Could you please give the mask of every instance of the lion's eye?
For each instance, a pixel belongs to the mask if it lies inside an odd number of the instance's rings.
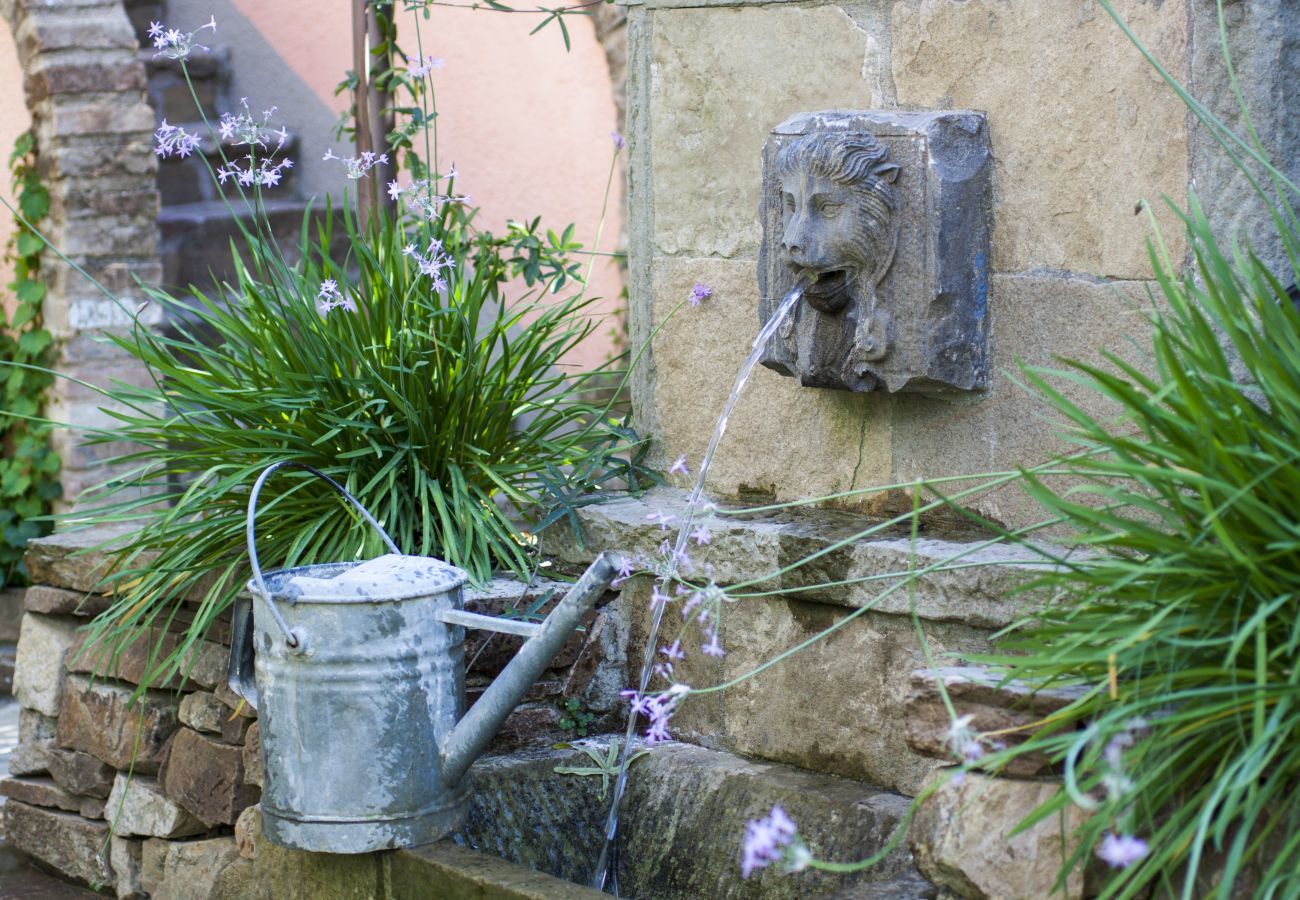
[[[818,210],[819,214],[825,217],[830,218],[837,216],[844,205],[836,201],[824,201],[818,205]]]
[[[786,194],[784,197],[784,207],[787,212],[793,213],[795,209],[795,202],[792,195]]]

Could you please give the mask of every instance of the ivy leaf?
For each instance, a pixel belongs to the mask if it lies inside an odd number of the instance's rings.
[[[22,312],[21,308],[15,316],[13,327],[19,327],[33,316],[36,311],[35,307],[44,299],[46,292],[46,286],[40,282],[29,279],[25,279],[17,284],[15,294],[20,303],[32,306],[31,315],[27,316],[22,323],[18,321]]]
[[[18,256],[31,256],[40,252],[45,248],[45,243],[43,239],[30,231],[25,231],[18,236],[16,245]],[[30,220],[32,217],[29,215],[26,217]]]
[[[15,168],[15,164],[35,148],[35,139],[33,131],[26,131],[16,139],[14,148],[9,160],[10,168]]]
[[[51,334],[47,331],[42,329],[24,333],[19,339],[18,344],[20,351],[34,357],[43,352],[51,343]]]
[[[34,223],[46,217],[49,210],[49,195],[47,189],[41,185],[36,187],[25,190],[19,200],[20,211],[27,220]]]

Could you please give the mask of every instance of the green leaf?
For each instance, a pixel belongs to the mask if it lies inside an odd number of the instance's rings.
[[[45,241],[38,235],[28,231],[23,231],[18,236],[16,244],[17,253],[21,256],[31,256],[39,253],[45,248]]]
[[[30,357],[36,357],[51,345],[51,334],[44,329],[26,332],[20,336],[18,343],[19,349]]]

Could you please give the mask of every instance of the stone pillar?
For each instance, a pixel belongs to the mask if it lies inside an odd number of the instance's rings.
[[[43,317],[58,346],[54,367],[63,375],[50,390],[47,415],[74,428],[55,430],[54,445],[62,460],[63,507],[74,507],[83,490],[111,476],[102,461],[121,448],[112,445],[84,446],[87,429],[112,425],[103,396],[77,382],[103,386],[114,380],[143,384],[148,374],[125,353],[100,339],[105,333],[158,323],[158,308],[147,306],[137,281],[154,285],[162,276],[157,250],[158,197],[151,134],[155,120],[145,97],[146,78],[134,34],[121,0],[0,0],[0,10],[12,28],[25,77],[23,87],[37,141],[41,176],[50,193],[50,215],[42,224],[49,241],[70,260],[66,262],[48,249],[42,262],[47,288]]]

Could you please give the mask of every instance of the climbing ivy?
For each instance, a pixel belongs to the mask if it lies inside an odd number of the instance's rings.
[[[27,575],[22,559],[27,540],[47,534],[52,526],[39,518],[50,512],[52,503],[62,494],[57,478],[61,462],[49,444],[50,426],[39,419],[45,394],[54,377],[50,372],[52,338],[43,325],[42,304],[47,290],[40,277],[41,258],[45,243],[32,229],[49,213],[49,191],[40,183],[36,163],[37,146],[31,131],[20,136],[8,161],[19,215],[15,217],[16,227],[5,248],[5,260],[13,265],[14,277],[0,306],[0,454],[0,586],[26,583]]]

